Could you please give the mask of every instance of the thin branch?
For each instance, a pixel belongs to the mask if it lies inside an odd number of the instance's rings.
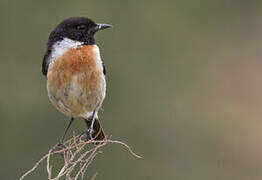
[[[73,132],[73,137],[65,142],[65,148],[52,152],[52,150],[49,150],[48,154],[44,155],[34,166],[23,175],[21,176],[19,180],[23,180],[27,176],[36,170],[41,163],[46,160],[46,169],[48,177],[48,180],[58,180],[62,177],[64,177],[68,180],[78,180],[79,178],[83,179],[89,167],[97,155],[102,153],[101,148],[109,143],[123,145],[133,156],[137,158],[141,158],[141,156],[137,155],[127,144],[120,141],[107,139],[100,141],[91,140],[87,141],[83,140],[82,136],[77,136]],[[60,169],[57,174],[53,174],[52,170],[51,159],[55,154],[63,154],[64,163]],[[96,177],[97,173],[91,178],[93,179]]]

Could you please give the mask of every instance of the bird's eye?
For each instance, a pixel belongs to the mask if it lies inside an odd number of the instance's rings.
[[[83,25],[78,25],[77,28],[77,30],[84,31],[86,30],[86,26],[82,24]]]

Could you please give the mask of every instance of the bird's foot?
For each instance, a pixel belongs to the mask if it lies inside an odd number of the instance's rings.
[[[88,141],[93,139],[92,135],[93,131],[89,128],[88,129],[82,132],[79,136],[81,138],[84,134],[85,136],[85,140]]]
[[[62,142],[58,142],[55,146],[52,147],[52,152],[58,151],[66,148],[66,147]]]

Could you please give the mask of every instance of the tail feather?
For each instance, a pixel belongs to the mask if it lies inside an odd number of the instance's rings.
[[[93,127],[93,131],[92,138],[93,136],[94,140],[101,141],[106,139],[106,137],[103,129],[101,125],[101,124],[98,119],[95,119],[95,121]],[[85,120],[87,127],[88,128],[90,128],[91,124],[91,121],[86,119]],[[97,144],[99,144],[98,142]]]

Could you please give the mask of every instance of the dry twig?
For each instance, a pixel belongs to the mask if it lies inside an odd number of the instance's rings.
[[[37,169],[42,162],[46,160],[46,167],[48,178],[48,180],[58,180],[62,177],[64,177],[68,180],[76,180],[80,179],[83,180],[84,176],[86,173],[88,168],[98,153],[102,153],[101,148],[109,143],[120,144],[127,148],[130,153],[137,158],[142,158],[134,153],[128,145],[120,141],[112,140],[108,139],[101,141],[96,141],[92,140],[86,141],[81,136],[77,136],[74,134],[72,138],[65,142],[65,148],[54,152],[51,150],[45,155],[29,170],[22,176],[21,176],[19,180],[23,180],[27,176]],[[56,154],[63,154],[64,165],[62,166],[57,174],[52,173],[52,167],[50,163],[51,158]],[[97,173],[95,173],[92,179],[96,177]]]

